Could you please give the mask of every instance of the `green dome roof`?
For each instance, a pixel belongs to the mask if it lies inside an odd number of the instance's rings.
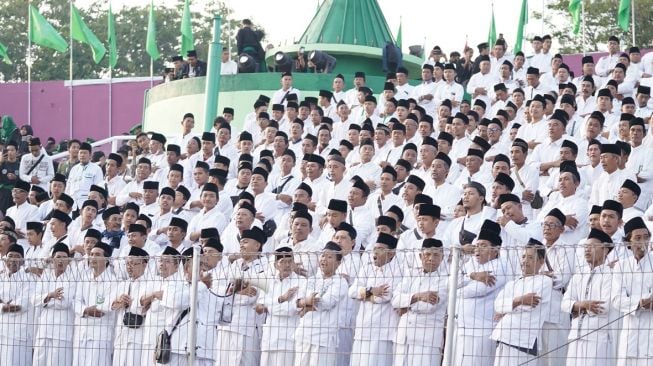
[[[346,44],[376,47],[383,47],[388,40],[394,42],[394,37],[390,31],[383,14],[376,0],[324,0],[322,4],[299,40],[298,44],[313,44],[317,43],[340,44]]]

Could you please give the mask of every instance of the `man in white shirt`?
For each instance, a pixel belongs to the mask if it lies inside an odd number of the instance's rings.
[[[464,113],[458,112],[453,118],[452,124],[453,128],[452,133],[454,138],[451,149],[448,154],[451,159],[453,164],[452,170],[462,170],[465,164],[465,158],[467,155],[468,150],[472,142],[466,133],[467,127],[469,124],[469,118]],[[450,177],[450,180],[458,176],[457,172],[454,177]]]
[[[631,255],[616,264],[613,273],[618,274],[615,280],[619,285],[619,297],[615,305],[624,318],[619,331],[619,342],[622,346],[618,347],[617,354],[620,363],[629,364],[648,363],[652,351],[651,346],[646,337],[648,325],[653,321],[653,315],[652,296],[650,288],[650,284],[653,279],[653,255],[649,248],[651,234],[644,221],[641,217],[636,217],[625,223],[625,239],[630,249]]]
[[[489,95],[493,89],[493,86],[498,83],[498,75],[491,73],[491,65],[489,56],[485,55],[479,56],[480,64],[480,71],[471,77],[467,85],[467,93],[471,94],[474,100],[481,99],[487,105],[491,105],[491,100]]]
[[[2,344],[0,344],[0,363],[4,365],[13,365],[26,366],[32,364],[32,348],[34,316],[34,310],[31,305],[30,298],[33,294],[36,283],[37,277],[31,273],[26,271],[23,266],[24,258],[24,250],[22,246],[17,244],[11,244],[6,250],[4,257],[4,267],[0,277],[0,294],[2,302],[0,316],[0,329],[2,336]]]
[[[501,230],[499,224],[485,219],[475,242],[474,256],[463,265],[462,271],[463,275],[459,284],[456,315],[457,327],[456,344],[454,348],[454,364],[464,366],[493,366],[496,344],[490,337],[495,325],[494,316],[494,302],[499,292],[512,274],[503,258],[499,258],[499,251],[502,241],[499,235]]]
[[[361,250],[374,244],[374,221],[370,219],[375,217],[373,213],[366,205],[370,192],[368,185],[357,176],[351,179],[354,181],[352,186],[349,191],[347,199],[349,206],[346,222],[357,228],[356,250]]]
[[[353,82],[353,88],[346,91],[344,99],[350,108],[352,108],[355,106],[360,106],[359,100],[358,96],[359,88],[366,86],[366,78],[365,73],[360,71],[356,71],[354,75]]]
[[[537,145],[528,157],[528,162],[539,171],[541,175],[550,176],[553,172],[552,168],[559,164],[559,154],[562,143],[566,140],[571,140],[573,139],[565,134],[568,116],[563,110],[557,109],[547,121],[548,131],[548,137],[545,138],[542,143]]]
[[[544,69],[550,64],[549,59],[542,51],[543,44],[543,40],[541,36],[535,35],[531,41],[531,45],[534,51],[534,54],[528,57],[528,61],[531,66],[540,68]]]
[[[220,211],[216,209],[219,195],[218,187],[212,183],[204,184],[200,198],[203,206],[199,213],[189,223],[187,235],[186,239],[192,242],[198,241],[201,233],[201,229],[212,227],[216,227],[221,233],[228,224],[227,218]]]
[[[450,63],[445,63],[443,72],[444,82],[438,88],[435,96],[436,104],[439,105],[443,100],[448,99],[450,100],[453,108],[453,113],[459,111],[460,102],[462,101],[465,92],[463,86],[455,82],[456,74],[454,64]]]
[[[602,56],[598,61],[596,65],[596,74],[602,77],[607,77],[611,73],[618,61],[620,54],[620,40],[614,35],[609,37],[608,42],[608,55]]]
[[[543,95],[553,90],[550,87],[542,82],[541,83],[540,76],[540,70],[533,67],[528,67],[526,74],[526,79],[527,85],[524,89],[525,100],[533,100],[536,95]]]
[[[492,182],[492,176],[489,171],[481,169],[483,162],[484,154],[482,150],[473,148],[469,148],[465,160],[465,167],[461,172],[456,180],[453,184],[456,188],[463,189],[466,185],[472,181],[478,182],[484,186],[491,186]]]
[[[615,307],[618,303],[617,298],[620,294],[612,271],[605,260],[614,246],[609,235],[597,229],[592,229],[587,237],[584,246],[584,257],[587,263],[574,274],[563,297],[561,308],[564,312],[572,316],[571,329],[568,336],[569,345],[566,366],[576,365],[577,360],[582,360],[583,365],[607,365],[614,364],[617,339],[614,329],[619,318],[619,313]]]
[[[621,149],[616,144],[601,144],[601,161],[604,171],[593,185],[590,199],[590,203],[600,205],[606,200],[614,198],[625,180],[630,179],[636,182],[636,179],[630,171],[623,169],[619,169],[619,163],[621,159]]]
[[[498,342],[495,361],[495,365],[512,365],[516,363],[527,363],[535,359],[539,353],[541,340],[539,340],[542,327],[551,304],[552,281],[550,277],[539,273],[546,260],[546,251],[543,243],[531,238],[523,251],[521,262],[521,277],[515,280],[509,281],[497,296],[494,303],[496,314],[500,319],[490,338]],[[517,334],[514,329],[526,330]]]
[[[144,332],[143,323],[145,310],[140,302],[141,297],[145,295],[148,289],[147,277],[152,275],[148,271],[148,262],[149,253],[144,249],[137,247],[130,247],[125,259],[128,278],[123,282],[118,283],[117,296],[111,305],[112,310],[116,311],[116,317],[118,321],[114,342],[113,366],[140,363],[142,357],[141,350]]]
[[[265,314],[266,320],[262,328],[261,345],[261,365],[291,365],[295,357],[293,335],[300,320],[299,311],[295,304],[299,288],[305,286],[304,279],[293,271],[294,262],[292,249],[285,247],[275,249],[274,258],[274,276],[267,283],[264,297],[259,297],[256,307],[257,314]]]
[[[345,83],[345,77],[341,74],[337,74],[334,78],[332,82],[332,91],[334,99],[334,104],[338,105],[340,102],[347,103],[346,99],[346,92],[344,91]]]
[[[364,179],[369,186],[377,185],[380,179],[382,168],[376,162],[372,160],[375,154],[375,149],[374,142],[370,139],[364,139],[360,141],[359,149],[360,159],[360,164],[351,166],[348,170],[348,179],[356,175]],[[385,135],[385,129],[377,129],[377,133]],[[389,146],[388,142],[385,146]]]
[[[108,266],[112,251],[112,247],[99,241],[90,251],[88,262],[89,270],[79,279],[74,300],[75,320],[75,329],[73,355],[73,364],[78,366],[92,364],[103,366],[111,365],[111,359],[113,335],[116,321],[115,312],[110,308],[116,296],[115,287],[117,280]]]
[[[642,85],[638,85],[636,92],[637,109],[634,115],[643,119],[648,120],[653,113],[653,109],[651,109],[648,105],[651,98],[651,87]]]
[[[518,131],[516,137],[520,138],[527,141],[530,152],[540,143],[544,141],[546,137],[546,129],[548,126],[545,120],[544,109],[546,102],[542,95],[536,94],[530,102],[529,111],[531,116],[531,120],[523,125]]]
[[[321,217],[326,214],[326,207],[332,199],[342,200],[346,200],[350,190],[352,183],[350,179],[346,178],[346,170],[345,159],[339,155],[330,155],[327,161],[327,169],[329,177],[331,181],[327,184],[326,189],[318,193],[318,198],[317,202],[316,213]]]
[[[392,301],[393,307],[403,311],[397,329],[394,361],[394,365],[437,365],[441,363],[445,317],[447,302],[447,277],[441,270],[444,258],[443,243],[439,240],[432,238],[423,239],[419,253],[421,265],[419,269],[414,269],[409,276],[404,277],[393,296]]]
[[[75,298],[76,282],[74,266],[70,266],[70,253],[68,245],[64,243],[57,243],[51,249],[52,268],[45,269],[40,281],[36,285],[36,289],[31,301],[33,306],[38,309],[35,316],[36,322],[35,340],[33,361],[34,365],[46,365],[50,362],[65,365],[71,364],[73,356],[72,345],[74,330],[74,322],[73,299]]]
[[[151,161],[145,157],[139,159],[136,168],[135,179],[126,184],[116,197],[116,206],[122,206],[128,202],[132,202],[141,205],[143,202],[143,183],[149,176],[151,172]]]
[[[14,230],[19,237],[19,244],[26,246],[27,242],[24,238],[26,233],[26,225],[28,221],[32,221],[36,214],[38,209],[37,207],[30,204],[28,200],[28,193],[30,190],[30,184],[21,180],[17,180],[12,191],[12,196],[14,205],[8,208],[5,215],[9,217],[14,221]]]
[[[414,87],[411,95],[417,102],[421,106],[425,109],[428,114],[433,115],[437,107],[438,103],[435,96],[439,85],[433,81],[433,75],[434,67],[429,64],[424,64],[422,67],[422,83]]]
[[[587,203],[587,199],[578,193],[578,188],[581,183],[581,177],[574,161],[563,161],[560,165],[560,173],[557,187],[558,192],[550,195],[548,200],[542,208],[536,220],[538,222],[543,222],[546,214],[556,207],[565,214],[565,230],[560,241],[565,244],[574,245],[585,236],[587,231],[589,209]]]
[[[21,158],[19,170],[19,178],[22,180],[31,184],[35,184],[47,191],[50,180],[54,177],[55,172],[54,171],[52,159],[47,154],[41,145],[40,139],[34,136],[29,143],[29,154],[24,154]]]
[[[276,222],[278,209],[280,202],[276,200],[276,194],[266,191],[268,175],[267,171],[261,167],[257,167],[252,171],[252,175],[248,190],[254,197],[254,203],[259,219],[264,223],[265,227],[270,227],[272,231],[279,225]]]
[[[158,276],[148,284],[145,295],[140,298],[140,305],[146,310],[143,327],[144,331],[141,356],[141,365],[153,364],[154,352],[157,336],[163,327],[171,327],[183,317],[190,305],[190,288],[180,271],[180,252],[173,248],[168,246],[163,251],[158,259]]]
[[[162,248],[166,246],[168,240],[166,235],[167,229],[174,215],[172,211],[172,205],[176,195],[176,191],[169,187],[164,187],[159,195],[158,200],[159,211],[155,215],[151,217],[152,223],[152,229],[149,235],[149,239],[154,242],[155,242]]]
[[[287,103],[287,96],[290,94],[296,94],[298,99],[300,98],[300,91],[293,87],[293,78],[291,72],[285,72],[281,74],[281,89],[277,90],[273,95],[269,103],[276,104],[282,104],[285,106]]]
[[[396,88],[395,99],[399,100],[408,99],[412,94],[414,87],[408,83],[408,78],[409,72],[406,68],[402,66],[397,68],[396,74],[397,82],[395,85]]]
[[[491,67],[491,73],[496,74],[494,75],[499,75],[499,69],[503,62],[508,60],[508,56],[506,54],[506,47],[507,49],[506,43],[504,39],[501,38],[496,40],[495,44],[493,45],[490,57]]]
[[[632,147],[631,152],[625,165],[626,169],[636,176],[637,182],[641,185],[642,191],[637,203],[637,208],[643,211],[648,207],[651,199],[653,172],[653,152],[650,147],[643,144],[644,137],[646,132],[644,121],[642,118],[634,118],[629,123],[629,131],[630,143]]]
[[[254,308],[261,291],[248,284],[239,285],[239,279],[244,279],[244,282],[248,282],[248,278],[255,278],[267,272],[269,267],[267,259],[261,256],[262,247],[267,238],[261,229],[255,226],[250,229],[244,230],[239,238],[240,252],[240,257],[233,262],[228,268],[229,281],[234,288],[235,294],[233,298],[232,322],[219,325],[219,342],[218,349],[230,351],[228,352],[220,352],[218,358],[221,365],[236,365],[253,366],[259,364],[260,350],[260,341],[259,337],[260,327],[257,323],[257,315]]]
[[[116,205],[116,197],[123,188],[127,184],[123,178],[119,171],[123,163],[123,159],[121,155],[114,153],[110,153],[105,163],[105,175],[103,183],[101,185],[107,187],[107,202],[108,206],[112,206]]]
[[[314,275],[318,270],[318,253],[322,245],[317,239],[317,236],[312,235],[313,218],[311,214],[308,210],[298,210],[293,212],[291,219],[290,237],[276,245],[276,249],[280,247],[287,247],[291,248],[294,254],[294,264],[293,268],[296,273],[304,277]]]
[[[351,357],[351,364],[363,366],[390,366],[393,362],[393,344],[396,338],[396,328],[399,322],[399,316],[393,309],[391,301],[394,294],[401,281],[401,273],[399,264],[395,258],[395,251],[397,244],[397,238],[381,232],[375,240],[372,257],[373,261],[363,266],[354,282],[349,288],[348,296],[360,302],[360,308],[357,315],[353,349]]]
[[[157,200],[159,193],[159,183],[156,181],[144,181],[143,184],[143,203],[141,204],[139,212],[149,217],[150,219],[160,212],[160,208]]]
[[[82,203],[87,199],[91,185],[103,185],[103,176],[102,169],[97,165],[91,162],[92,146],[85,142],[81,144],[78,154],[79,163],[72,167],[69,174],[65,193],[74,198],[75,200],[75,204],[74,209],[80,209]]]
[[[318,100],[319,105],[323,110],[323,115],[330,118],[335,121],[339,120],[338,119],[336,103],[334,103],[334,97],[332,92],[327,90],[320,90],[319,93],[319,102]]]
[[[221,61],[221,75],[233,75],[237,74],[238,70],[238,66],[235,61],[231,60],[231,56],[228,48],[224,46],[222,50]]]
[[[328,241],[319,257],[320,269],[316,275],[309,277],[305,287],[300,289],[297,299],[294,303],[301,317],[294,334],[295,342],[295,366],[309,366],[323,364],[336,364],[339,357],[337,353],[338,341],[338,321],[344,309],[342,305],[346,302],[348,284],[346,278],[336,271],[343,260],[343,252],[341,247],[333,241]]]

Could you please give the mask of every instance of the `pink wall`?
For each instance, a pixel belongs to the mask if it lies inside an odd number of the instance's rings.
[[[126,132],[134,125],[141,122],[142,117],[144,93],[150,86],[150,81],[112,83],[112,101],[111,105],[112,117],[111,130],[109,126],[109,84],[96,84],[75,86],[73,92],[73,108],[72,137],[83,139],[89,137],[97,140]],[[50,136],[54,137],[57,141],[70,137],[69,120],[70,115],[69,106],[69,88],[65,86],[63,81],[32,82],[31,109],[31,123],[36,135],[44,139]],[[12,115],[17,125],[27,124],[28,116],[28,88],[26,83],[6,83],[0,85],[0,115]]]

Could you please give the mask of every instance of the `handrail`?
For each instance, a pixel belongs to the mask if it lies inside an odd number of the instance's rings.
[[[118,135],[107,138],[91,143],[91,146],[95,147],[104,145],[111,142],[111,151],[113,152],[117,151],[118,147],[118,142],[126,140],[132,140],[137,137],[133,135]],[[56,160],[68,157],[68,151],[64,151],[53,155],[51,157],[52,160]]]

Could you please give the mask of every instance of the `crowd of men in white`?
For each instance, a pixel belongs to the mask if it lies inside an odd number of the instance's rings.
[[[197,365],[439,365],[443,354],[445,317],[455,316],[454,365],[617,365],[653,365],[653,346],[648,336],[653,326],[653,259],[649,246],[653,165],[653,121],[644,66],[619,50],[619,40],[612,37],[608,54],[595,62],[591,56],[583,57],[583,75],[573,79],[561,57],[540,53],[525,61],[523,55],[506,56],[502,41],[479,60],[479,70],[465,87],[473,101],[466,101],[453,64],[425,63],[419,85],[410,86],[405,68],[391,74],[378,98],[365,83],[365,74],[356,72],[353,89],[344,91],[345,77],[335,76],[332,89],[301,100],[290,73],[281,75],[281,88],[271,98],[261,95],[246,115],[227,107],[210,132],[195,136],[193,114],[183,115],[180,135],[168,138],[157,132],[139,134],[134,142],[109,155],[101,165],[90,162],[91,145],[71,140],[66,168],[57,172],[36,137],[30,142],[30,152],[21,158],[12,195],[14,203],[0,223],[0,365],[143,365],[156,363],[157,338],[164,328],[171,336],[171,365],[187,364],[188,327],[197,326]],[[195,244],[202,247],[197,324],[189,324],[191,259]],[[447,314],[452,248],[461,248],[455,313]],[[16,145],[7,145],[7,153],[16,155]],[[242,121],[243,133],[232,121]]]

